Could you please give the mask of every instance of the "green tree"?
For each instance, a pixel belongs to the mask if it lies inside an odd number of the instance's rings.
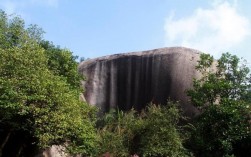
[[[84,78],[78,73],[77,69],[78,63],[76,62],[77,56],[73,56],[71,51],[70,51],[67,49],[62,49],[58,46],[53,45],[53,43],[48,41],[43,40],[38,43],[43,47],[48,58],[48,66],[49,70],[53,72],[54,75],[58,75],[65,78],[70,85],[74,88],[80,88],[80,80]]]
[[[41,150],[54,144],[67,145],[67,150],[73,153],[82,153],[87,156],[95,153],[96,145],[96,132],[94,127],[95,123],[93,119],[96,110],[85,103],[79,100],[80,87],[68,80],[70,75],[62,73],[56,73],[57,69],[52,69],[49,63],[51,59],[39,43],[38,36],[34,35],[34,32],[41,32],[33,27],[30,29],[25,29],[24,21],[17,16],[11,17],[0,11],[0,73],[0,153],[4,156],[29,156],[31,151],[38,146]],[[67,51],[65,59],[66,64],[71,63],[73,57]],[[76,67],[76,63],[67,70],[72,71]],[[74,78],[80,78],[76,72]]]
[[[218,156],[239,155],[243,152],[250,155],[250,144],[246,145],[241,147],[237,147],[237,143],[239,144],[247,140],[251,143],[250,139],[251,135],[250,118],[251,118],[250,101],[248,102],[250,91],[250,80],[249,69],[246,65],[244,60],[240,60],[237,56],[226,53],[221,56],[221,58],[216,62],[213,57],[207,54],[202,54],[197,66],[196,69],[201,72],[202,76],[200,79],[194,80],[193,89],[189,90],[188,94],[191,98],[192,103],[199,108],[202,112],[195,121],[190,143],[191,147],[198,156]]]

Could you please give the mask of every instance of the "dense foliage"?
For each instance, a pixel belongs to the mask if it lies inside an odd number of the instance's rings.
[[[250,81],[249,68],[246,66],[245,61],[239,59],[237,56],[225,53],[216,63],[212,56],[206,54],[202,54],[198,65],[196,68],[202,73],[202,77],[200,79],[194,80],[194,88],[188,91],[188,95],[191,96],[191,99],[194,105],[201,109],[202,114],[198,116],[194,123],[194,127],[189,145],[196,155],[197,156],[220,156],[251,156],[251,128],[250,123],[251,117],[250,94]]]
[[[78,74],[77,68],[78,64],[76,61],[77,57],[72,55],[72,54],[73,53],[66,49],[62,49],[58,46],[53,45],[53,43],[48,41],[43,40],[39,42],[39,43],[45,51],[45,53],[48,58],[47,67],[48,67],[50,71],[52,71],[54,75],[58,75],[65,78],[68,84],[73,88],[79,88],[79,80],[83,79],[81,75]]]
[[[25,24],[23,20],[16,16],[9,16],[0,10],[0,104],[0,132],[1,138],[0,153],[4,156],[28,156],[27,152],[29,152],[37,146],[41,148],[46,148],[54,144],[63,144],[67,145],[68,150],[74,153],[92,154],[95,150],[96,136],[94,125],[95,122],[90,119],[93,117],[94,111],[91,107],[79,100],[80,88],[79,83],[81,78],[77,72],[77,65],[71,52],[67,50],[56,48],[50,43],[45,42],[40,40],[41,31],[34,26],[25,29]]]
[[[101,140],[100,154],[108,152],[114,156],[124,156],[126,157],[135,154],[146,157],[161,157],[170,156],[175,157],[182,156],[186,156],[187,151],[184,148],[182,144],[183,140],[183,136],[181,134],[182,129],[178,125],[180,118],[180,112],[177,107],[177,103],[169,102],[167,106],[160,106],[151,104],[144,110],[140,113],[137,113],[134,109],[127,113],[120,111],[115,111],[105,115],[103,119],[103,123],[104,123],[99,132]]]

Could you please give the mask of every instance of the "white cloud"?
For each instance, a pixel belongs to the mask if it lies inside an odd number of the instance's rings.
[[[168,17],[165,23],[165,42],[166,46],[182,46],[194,48],[199,50],[213,54],[217,56],[220,52],[229,50],[239,45],[249,36],[251,32],[250,25],[250,21],[245,17],[239,14],[236,8],[237,4],[236,5],[237,1],[232,5],[226,1],[221,2],[217,1],[213,1],[212,8],[208,9],[204,9],[200,8],[196,9],[193,15],[184,18],[178,19],[174,19],[174,15],[172,14]]]

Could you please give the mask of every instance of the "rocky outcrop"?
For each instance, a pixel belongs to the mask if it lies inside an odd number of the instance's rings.
[[[60,145],[52,145],[52,146],[43,151],[34,157],[81,157],[83,156],[79,154],[77,155],[70,155],[70,154],[66,152],[66,148],[64,146]]]
[[[118,108],[124,110],[128,110],[133,107],[138,110],[142,109],[150,102],[161,104],[166,104],[167,99],[176,100],[180,101],[185,114],[192,117],[197,111],[195,107],[190,104],[186,95],[185,91],[191,87],[193,78],[199,76],[198,72],[195,69],[200,52],[196,50],[182,47],[173,47],[169,48],[163,48],[146,51],[118,54],[88,60],[80,63],[79,68],[79,72],[87,78],[83,83],[85,90],[84,96],[87,102],[100,108],[102,112],[106,112],[112,108]]]

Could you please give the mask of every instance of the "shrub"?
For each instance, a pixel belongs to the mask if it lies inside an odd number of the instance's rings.
[[[125,113],[121,111],[113,111],[105,115],[102,120],[103,124],[99,131],[100,141],[100,155],[108,152],[114,156],[129,156],[133,154],[138,154],[138,155],[147,157],[152,156],[160,157],[169,156],[175,157],[176,156],[186,156],[187,151],[183,148],[182,142],[183,140],[180,133],[182,128],[177,125],[181,117],[179,109],[177,107],[177,103],[169,102],[166,106],[162,106],[151,104],[144,110],[140,113],[138,113],[134,110]]]
[[[140,136],[139,150],[141,155],[145,157],[161,157],[170,156],[175,157],[182,156],[186,156],[186,151],[182,144],[181,129],[178,125],[180,118],[181,118],[179,110],[177,107],[177,103],[168,102],[168,106],[164,106],[152,105],[148,106],[143,117],[144,125],[141,131]]]

